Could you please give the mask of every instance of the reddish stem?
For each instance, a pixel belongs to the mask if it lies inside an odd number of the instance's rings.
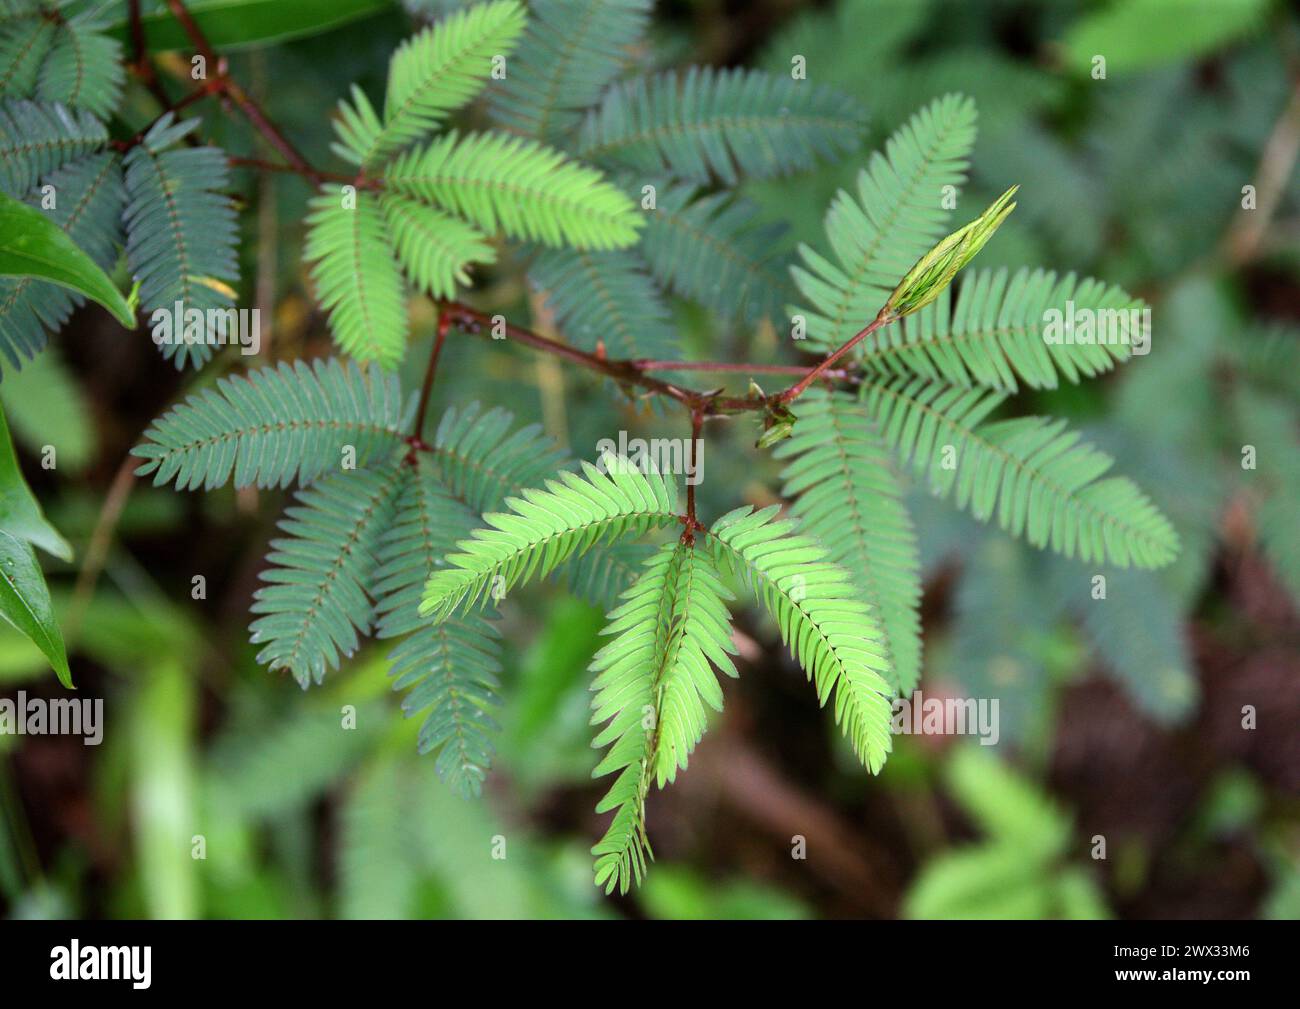
[[[698,521],[696,513],[695,480],[699,474],[698,451],[702,434],[702,426],[704,415],[704,403],[695,403],[691,410],[691,439],[689,447],[691,461],[694,472],[693,480],[687,480],[687,509],[684,518],[685,527],[681,540],[688,545],[693,545],[696,531],[704,528]]]
[[[429,357],[418,403],[416,416],[412,433],[407,439],[412,448],[406,459],[414,463],[416,451],[428,450],[422,436],[439,360],[446,337],[451,325],[451,316],[446,310],[439,310],[435,341]]]
[[[896,317],[882,309],[875,319],[817,365],[808,371],[803,378],[776,396],[774,403],[783,404],[791,402],[804,392],[818,378],[827,376],[828,369],[847,354],[855,346],[878,329],[894,321]]]
[[[227,75],[224,61],[219,58],[182,0],[167,0],[170,10],[207,64],[217,75],[210,89],[224,93],[238,106],[251,123],[281,155],[292,168],[319,186],[325,178],[309,163],[269,119],[256,101],[240,85]]]
[[[642,371],[688,371],[792,375],[804,375],[810,369],[805,365],[760,364],[740,362],[654,360],[644,359],[637,359],[629,362]],[[847,373],[837,372],[828,377],[846,377]]]

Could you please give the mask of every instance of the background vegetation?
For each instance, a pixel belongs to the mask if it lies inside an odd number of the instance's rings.
[[[981,255],[981,267],[1049,264],[1120,285],[1154,305],[1153,353],[1092,384],[1020,394],[1025,409],[1070,417],[1121,461],[1179,527],[1184,554],[1163,573],[1110,573],[1106,605],[1089,600],[1089,570],[1038,552],[917,493],[910,495],[926,569],[924,691],[1000,698],[1002,742],[985,749],[942,738],[903,738],[881,777],[865,774],[761,618],[742,619],[740,678],[727,684],[727,707],[674,789],[650,798],[657,869],[627,897],[606,898],[591,885],[589,847],[600,836],[586,673],[604,614],[553,585],[530,589],[504,608],[505,685],[497,759],[479,802],[452,796],[414,746],[419,719],[401,720],[380,643],[305,695],[286,672],[266,673],[247,638],[248,608],[282,495],[253,489],[182,494],[133,481],[126,453],[168,404],[245,362],[227,355],[200,372],[181,372],[96,307],[79,311],[45,354],[5,377],[0,392],[26,476],[77,560],[47,565],[80,692],[107,700],[106,741],[0,736],[0,904],[10,916],[558,916],[744,917],[937,916],[1296,917],[1300,912],[1300,566],[1297,395],[1300,390],[1300,24],[1284,4],[1250,0],[1135,0],[1126,4],[858,0],[659,3],[642,66],[751,65],[787,74],[793,54],[806,56],[810,78],[856,98],[869,113],[865,145],[827,167],[738,187],[779,230],[756,232],[778,277],[798,241],[818,241],[828,200],[917,108],[953,90],[976,98],[981,128],[957,219],[966,221],[1014,180],[1020,207]],[[373,6],[346,26],[233,47],[232,69],[315,165],[329,162],[331,104],[351,80],[379,95],[389,55],[420,21],[459,6],[437,0]],[[520,348],[460,338],[446,345],[433,407],[502,402],[587,457],[612,429],[680,436],[681,423],[638,414],[605,384]],[[301,261],[309,188],[296,177],[234,169],[233,182],[244,204],[240,299],[269,318],[268,362],[329,354],[332,341]],[[703,291],[672,307],[687,353],[712,359],[788,360],[785,336],[741,312],[722,322]],[[751,422],[710,431],[702,509],[771,502],[776,469],[755,466]],[[479,304],[544,328],[548,312],[507,255],[479,276]],[[62,690],[36,653],[15,635],[0,637],[0,688],[54,696]],[[202,133],[231,152],[269,153],[241,119],[205,108]],[[416,387],[433,337],[433,306],[415,299],[403,383]],[[148,93],[132,85],[126,114],[142,126],[158,113]],[[358,705],[357,730],[339,732],[341,705]],[[174,841],[205,835],[205,861]],[[1259,188],[1260,209],[1240,211],[1245,185]],[[177,52],[160,60],[167,74],[188,74]],[[58,446],[58,468],[39,467],[43,445]],[[1258,727],[1242,730],[1242,705],[1258,709]],[[1242,469],[1247,444],[1270,465]],[[1091,76],[1093,55],[1107,56],[1106,79]],[[794,836],[807,838],[807,859],[791,858]],[[206,578],[206,599],[191,599],[194,576]],[[1090,858],[1096,835],[1106,838],[1106,859]],[[244,10],[231,31],[258,23]]]

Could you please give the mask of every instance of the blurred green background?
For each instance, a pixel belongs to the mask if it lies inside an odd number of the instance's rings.
[[[1153,352],[1100,381],[1018,397],[1024,410],[1070,417],[1118,459],[1177,524],[1185,549],[1174,568],[1154,575],[1109,571],[1106,605],[1090,605],[1090,570],[1035,551],[924,496],[911,495],[926,567],[924,691],[1000,699],[1001,739],[997,747],[905,736],[878,779],[862,772],[765,621],[744,614],[741,676],[683,778],[649,803],[656,863],[642,889],[611,900],[592,887],[589,848],[599,835],[585,667],[596,647],[602,612],[552,584],[513,597],[504,608],[506,659],[498,757],[481,802],[460,800],[440,785],[386,681],[383,646],[371,646],[311,693],[254,664],[246,611],[283,501],[268,492],[175,493],[132,484],[124,458],[152,417],[223,370],[178,376],[137,333],[128,338],[100,313],[83,310],[32,366],[6,375],[0,394],[29,478],[51,520],[76,546],[76,564],[49,568],[82,696],[105,698],[107,730],[99,748],[68,737],[0,737],[0,908],[13,917],[980,917],[1293,918],[1300,915],[1300,415],[1300,22],[1286,3],[1263,0],[1132,0],[1126,3],[759,0],[660,4],[643,65],[747,64],[787,73],[794,54],[806,57],[810,79],[852,93],[871,114],[866,147],[837,166],[744,188],[769,217],[789,224],[773,255],[819,239],[825,205],[911,112],[950,90],[975,96],[981,129],[958,221],[1018,181],[1020,208],[981,256],[981,266],[1042,265],[1114,282],[1153,304]],[[379,84],[390,52],[417,22],[458,4],[412,1],[338,30],[233,55],[232,68],[314,160],[328,161],[328,114],[350,80]],[[507,406],[585,455],[612,429],[681,434],[679,417],[640,417],[594,381],[520,351],[463,339],[449,343],[434,408],[476,399]],[[327,326],[307,295],[299,241],[307,188],[294,178],[236,175],[245,204],[244,295],[273,319],[270,359],[329,353]],[[772,500],[776,468],[754,459],[752,430],[740,423],[710,436],[702,510]],[[789,360],[773,331],[730,328],[683,306],[677,316],[694,353],[716,359]],[[16,636],[0,636],[0,693],[59,694],[54,677]],[[486,277],[483,303],[526,321],[529,297],[509,257]],[[259,150],[244,124],[208,114],[203,132],[233,152]],[[407,378],[417,382],[431,337],[432,309],[418,306]],[[1261,207],[1242,213],[1243,186],[1258,187]],[[58,469],[40,469],[44,444],[58,446]],[[1246,445],[1268,464],[1242,469]],[[1257,709],[1256,728],[1242,728],[1243,705]]]

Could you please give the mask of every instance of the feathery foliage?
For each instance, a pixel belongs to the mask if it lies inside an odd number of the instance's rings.
[[[35,96],[39,101],[59,103],[70,108],[82,109],[102,119],[106,118],[117,108],[124,83],[121,46],[119,41],[98,33],[96,25],[80,16],[71,20],[60,22],[50,50],[43,60]]]
[[[344,175],[308,164],[276,142],[289,167],[313,181],[303,254],[338,348],[353,360],[282,364],[219,380],[158,419],[133,451],[157,486],[298,488],[271,543],[249,630],[261,663],[317,685],[371,634],[388,643],[391,682],[439,776],[463,796],[480,794],[494,754],[502,659],[496,609],[515,588],[562,571],[575,592],[612,606],[591,670],[593,746],[608,747],[594,774],[614,778],[597,811],[613,818],[594,849],[596,885],[626,892],[653,859],[644,812],[650,788],[676,781],[723,699],[719,675],[734,676],[729,580],[745,582],[867,769],[878,773],[890,753],[891,698],[919,684],[921,578],[917,542],[893,452],[939,495],[1031,543],[1089,563],[1158,568],[1179,549],[1173,527],[1107,457],[1050,417],[993,418],[1012,393],[1104,374],[1135,351],[1123,342],[1050,340],[1051,311],[1086,310],[1132,336],[1126,312],[1143,307],[1115,286],[1041,270],[969,272],[954,295],[947,286],[1010,211],[1014,186],[979,218],[945,237],[975,139],[975,103],[951,94],[918,111],[833,200],[823,221],[829,252],[800,247],[801,265],[791,264],[782,222],[767,222],[738,186],[837,161],[860,145],[866,117],[852,97],[774,72],[694,67],[665,73],[649,68],[648,0],[537,0],[491,0],[457,9],[407,41],[391,57],[382,104],[355,85],[338,107],[332,151],[354,168]],[[31,201],[46,183],[60,193],[55,220],[106,269],[124,246],[143,309],[199,309],[199,339],[166,345],[178,367],[212,356],[214,314],[233,305],[238,272],[226,153],[193,142],[197,121],[168,112],[128,141],[112,141],[101,120],[115,112],[122,86],[121,48],[78,14],[67,20],[23,16],[0,21],[0,189]],[[417,403],[406,401],[393,371],[404,361],[412,290],[445,304],[486,264],[515,265],[501,238],[528,243],[528,280],[559,341],[616,359],[613,366],[569,351],[567,358],[688,405],[698,430],[705,416],[757,407],[791,436],[774,450],[791,516],[742,506],[705,527],[669,477],[609,452],[579,468],[534,426],[518,428],[505,410],[452,406],[426,438],[436,352]],[[771,398],[686,391],[647,380],[628,359],[668,360],[680,351],[675,298],[693,302],[736,330],[766,320],[823,355],[882,319],[851,354]],[[0,349],[17,363],[67,319],[75,299],[29,280],[0,285]],[[476,132],[475,112],[452,119],[508,68],[486,105],[505,132]],[[487,299],[494,307],[520,295],[517,272]],[[1109,654],[1121,676],[1138,671],[1131,651]],[[465,307],[438,304],[440,322],[468,318]],[[1286,523],[1279,509],[1262,530],[1272,542]],[[694,345],[710,350],[687,308]],[[1170,653],[1163,638],[1142,656]],[[1270,487],[1294,474],[1270,469]]]
[[[506,77],[492,95],[491,110],[495,119],[508,129],[552,144],[576,129],[582,113],[595,102],[606,85],[618,75],[627,61],[627,49],[642,37],[652,5],[651,0],[538,0],[530,5],[529,25]]]
[[[977,385],[1015,392],[1020,381],[1032,388],[1056,388],[1059,374],[1071,383],[1103,373],[1131,356],[1135,346],[1141,349],[1145,337],[1129,313],[1141,311],[1143,305],[1117,288],[1069,274],[1059,279],[1052,271],[1020,269],[1009,278],[1005,270],[971,272],[962,283],[954,310],[949,288],[918,312],[876,331],[858,346],[862,366],[884,376],[913,375],[965,386]],[[1072,311],[1104,332],[1067,330]],[[1061,342],[1048,341],[1053,320],[1048,314],[1054,313]]]
[[[61,105],[20,99],[0,98],[0,191],[16,198],[24,198],[41,177],[67,163],[98,151],[107,139],[107,131],[101,122],[88,113],[71,110]]]
[[[757,599],[776,621],[783,640],[815,686],[821,705],[834,694],[835,717],[862,762],[875,774],[882,766],[891,747],[890,726],[891,698],[894,691],[887,680],[893,675],[884,656],[878,622],[858,597],[845,571],[828,560],[828,551],[811,538],[793,532],[791,522],[776,519],[777,506],[757,511],[745,506],[718,519],[708,533],[720,566],[739,574],[751,587]]]
[[[812,167],[818,159],[836,159],[859,146],[864,125],[858,105],[844,95],[809,83],[756,70],[692,67],[681,77],[671,72],[622,82],[608,90],[599,107],[584,120],[577,154],[588,160],[708,185],[715,177],[732,186],[743,175],[754,179],[778,176]]]
[[[408,717],[427,711],[417,744],[421,753],[437,752],[436,768],[440,777],[461,795],[478,795],[494,750],[491,738],[498,727],[491,713],[497,701],[500,646],[494,625],[474,614],[435,624],[420,618],[418,611],[422,588],[447,552],[477,524],[477,516],[443,486],[427,457],[420,457],[408,471],[392,520],[378,542],[372,592],[375,598],[376,636],[381,639],[401,638],[389,655],[394,690],[409,690],[401,706]]]
[[[658,190],[656,211],[648,215],[641,251],[655,276],[670,291],[699,302],[724,317],[750,323],[762,318],[776,319],[788,290],[780,225],[759,223],[755,206],[744,199],[721,192],[696,197],[694,187],[683,185]]]
[[[1173,593],[1157,574],[1137,571],[1111,571],[1106,574],[1106,598],[1098,600],[1090,596],[1091,579],[1072,565],[1058,564],[1054,574],[1063,598],[1072,601],[1082,629],[1107,673],[1125,688],[1127,694],[1141,710],[1159,724],[1176,724],[1191,713],[1199,691],[1190,656],[1190,647],[1182,627]]]
[[[884,436],[894,445],[901,458],[927,477],[934,494],[947,497],[982,521],[996,514],[999,527],[1030,542],[1087,562],[1107,561],[1118,566],[1159,567],[1170,562],[1178,551],[1178,537],[1167,520],[1129,479],[1105,476],[1113,460],[1080,440],[1078,434],[1067,429],[1065,422],[1039,416],[985,422],[1006,397],[999,393],[957,388],[927,381],[902,379],[866,386],[863,399]]]
[[[178,146],[199,124],[198,119],[178,123],[171,112],[162,116],[125,156],[127,260],[140,286],[140,303],[147,312],[162,310],[173,314],[178,304],[183,314],[173,318],[170,340],[161,340],[157,330],[153,335],[163,352],[180,369],[188,363],[200,364],[212,358],[213,347],[231,338],[225,311],[235,303],[230,285],[238,279],[235,214],[229,199],[220,192],[229,183],[225,153],[215,148]],[[189,318],[191,312],[202,313],[193,326]]]
[[[371,609],[367,590],[375,567],[379,537],[390,520],[402,471],[394,464],[369,469],[347,470],[333,473],[296,495],[300,505],[288,508],[279,526],[288,536],[272,541],[268,559],[274,566],[260,574],[269,584],[257,590],[251,612],[262,615],[250,625],[250,641],[264,646],[257,657],[271,669],[288,669],[302,686],[322,682],[327,668],[337,669],[340,655],[351,656],[359,644],[359,634],[368,633]]]
[[[311,201],[304,258],[311,264],[318,299],[329,312],[335,338],[343,350],[362,361],[377,361],[385,367],[393,367],[404,356],[407,328],[403,281],[384,214],[375,196],[367,192],[336,194],[323,192]],[[412,250],[410,232],[402,234],[408,253],[417,261],[422,253]],[[416,272],[421,279],[434,279]]]
[[[367,150],[360,151],[359,163],[366,165],[421,140],[444,119],[447,112],[464,106],[481,90],[488,79],[493,58],[508,55],[523,32],[526,18],[523,7],[514,0],[495,0],[470,6],[431,26],[399,47],[391,59],[382,127]]]
[[[591,552],[566,564],[567,585],[576,596],[606,611],[615,607],[620,596],[639,576],[655,547],[646,543],[623,541],[608,546],[599,552]]]
[[[522,138],[489,133],[459,136],[454,130],[422,150],[413,151],[398,158],[384,176],[388,187],[461,215],[489,233],[499,229],[510,236],[557,246],[568,244],[577,248],[610,249],[633,243],[641,224],[630,199],[604,180],[597,171],[567,160],[555,151]]]
[[[153,423],[133,453],[146,461],[136,470],[138,475],[153,474],[155,486],[174,482],[178,489],[214,489],[233,479],[234,487],[286,487],[295,481],[305,485],[333,470],[342,469],[348,452],[354,452],[357,466],[379,458],[401,445],[404,413],[397,379],[366,372],[353,363],[345,366],[333,359],[313,362],[311,367],[301,361],[218,381],[216,387],[190,397]]]
[[[545,577],[565,561],[586,553],[593,546],[676,523],[677,486],[654,471],[644,474],[625,459],[606,452],[599,467],[584,461],[582,476],[561,472],[559,480],[546,481],[546,490],[525,491],[522,498],[507,499],[511,512],[484,515],[490,528],[475,530],[473,538],[459,543],[459,552],[447,556],[448,568],[435,572],[427,584],[420,612],[441,621],[459,610],[484,605],[489,597],[498,599],[522,581]]]
[[[473,403],[462,409],[448,408],[438,427],[428,456],[442,483],[455,498],[462,502],[476,515],[501,509],[509,495],[522,488],[535,486],[564,467],[564,456],[535,423],[512,430],[515,418],[507,411],[498,407],[484,411]]]
[[[773,456],[789,460],[784,469],[782,495],[793,500],[792,513],[800,519],[801,528],[828,548],[830,559],[847,571],[882,628],[881,642],[895,687],[908,694],[919,681],[921,645],[918,609],[922,590],[915,532],[885,447],[867,410],[849,394],[811,390],[799,401],[799,415],[792,437],[778,445]]]
[[[529,279],[542,290],[560,328],[573,343],[592,351],[602,342],[610,356],[629,358],[670,359],[678,352],[678,342],[667,305],[654,284],[640,255],[627,251],[594,252],[575,250],[544,250],[530,268]]]
[[[730,598],[707,551],[681,542],[662,546],[647,562],[641,577],[623,594],[622,603],[610,613],[603,634],[614,638],[593,657],[593,725],[604,724],[592,745],[611,747],[592,775],[618,774],[596,812],[616,811],[604,838],[594,848],[596,885],[626,893],[634,878],[639,884],[652,853],[646,834],[643,809],[652,781],[661,788],[687,766],[689,755],[704,733],[708,707],[721,711],[722,695],[713,667],[735,677],[725,600]]]
[[[59,31],[59,26],[51,19],[34,14],[0,19],[0,97],[13,98],[31,98],[35,93],[42,67]]]
[[[340,101],[334,152],[363,169],[356,186],[345,187],[338,198],[323,194],[314,202],[306,253],[340,347],[353,356],[394,367],[403,357],[407,325],[403,273],[420,289],[436,298],[449,298],[470,281],[470,267],[497,259],[488,237],[500,231],[513,238],[581,249],[615,249],[635,243],[642,222],[631,201],[594,170],[536,142],[504,134],[448,132],[420,147],[452,111],[469,103],[499,70],[525,30],[525,9],[515,0],[493,0],[456,11],[403,44],[392,56],[382,117],[359,87],[352,85],[350,102]],[[520,80],[564,70],[531,54],[517,61]],[[513,71],[506,80],[518,85]]]
[[[791,310],[807,317],[807,341],[814,349],[828,351],[845,342],[874,317],[903,276],[942,233],[950,214],[944,207],[945,186],[952,197],[964,182],[967,160],[974,143],[976,111],[971,99],[951,94],[922,109],[888,140],[884,154],[874,153],[857,178],[856,197],[842,191],[832,203],[824,223],[834,262],[804,245],[799,249],[805,265],[791,269],[796,286],[813,308]]]
[[[473,264],[491,264],[497,256],[481,232],[468,223],[438,211],[416,200],[396,194],[384,194],[380,200],[397,259],[414,285],[435,298],[450,298],[458,285],[470,285],[469,267]]]
[[[473,406],[446,412],[431,443],[414,450],[403,433],[410,423],[396,379],[334,360],[259,370],[248,377],[221,380],[216,388],[194,397],[157,422],[134,452],[146,460],[139,472],[182,487],[234,485],[287,486],[295,480],[307,486],[279,526],[286,535],[271,544],[270,562],[253,605],[252,641],[262,645],[258,661],[289,670],[304,687],[320,681],[373,627],[378,638],[396,641],[389,655],[394,689],[408,691],[402,709],[409,715],[426,712],[418,743],[421,752],[437,752],[437,773],[462,795],[478,794],[491,757],[500,649],[495,628],[478,614],[437,622],[422,618],[418,609],[426,583],[445,565],[444,558],[480,525],[479,513],[502,507],[512,493],[562,469],[565,459],[535,425],[516,428],[508,411]],[[605,491],[593,487],[599,509],[610,503]],[[673,494],[662,488],[670,519]],[[653,485],[620,481],[619,488]]]

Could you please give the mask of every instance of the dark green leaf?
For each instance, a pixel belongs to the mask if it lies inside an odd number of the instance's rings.
[[[395,7],[391,0],[192,0],[187,5],[196,22],[214,48],[227,50],[270,44],[321,33]],[[155,51],[192,48],[192,43],[182,27],[164,6],[161,10],[142,18],[148,48]],[[129,39],[129,25],[124,17],[112,25],[111,34],[123,42]]]
[[[34,277],[52,282],[83,294],[105,307],[127,328],[135,328],[134,314],[125,299],[109,278],[67,235],[57,224],[40,211],[0,193],[0,275]]]
[[[0,617],[35,643],[47,657],[63,685],[69,688],[73,686],[62,636],[54,616],[48,589],[32,548],[6,531],[0,530]]]

